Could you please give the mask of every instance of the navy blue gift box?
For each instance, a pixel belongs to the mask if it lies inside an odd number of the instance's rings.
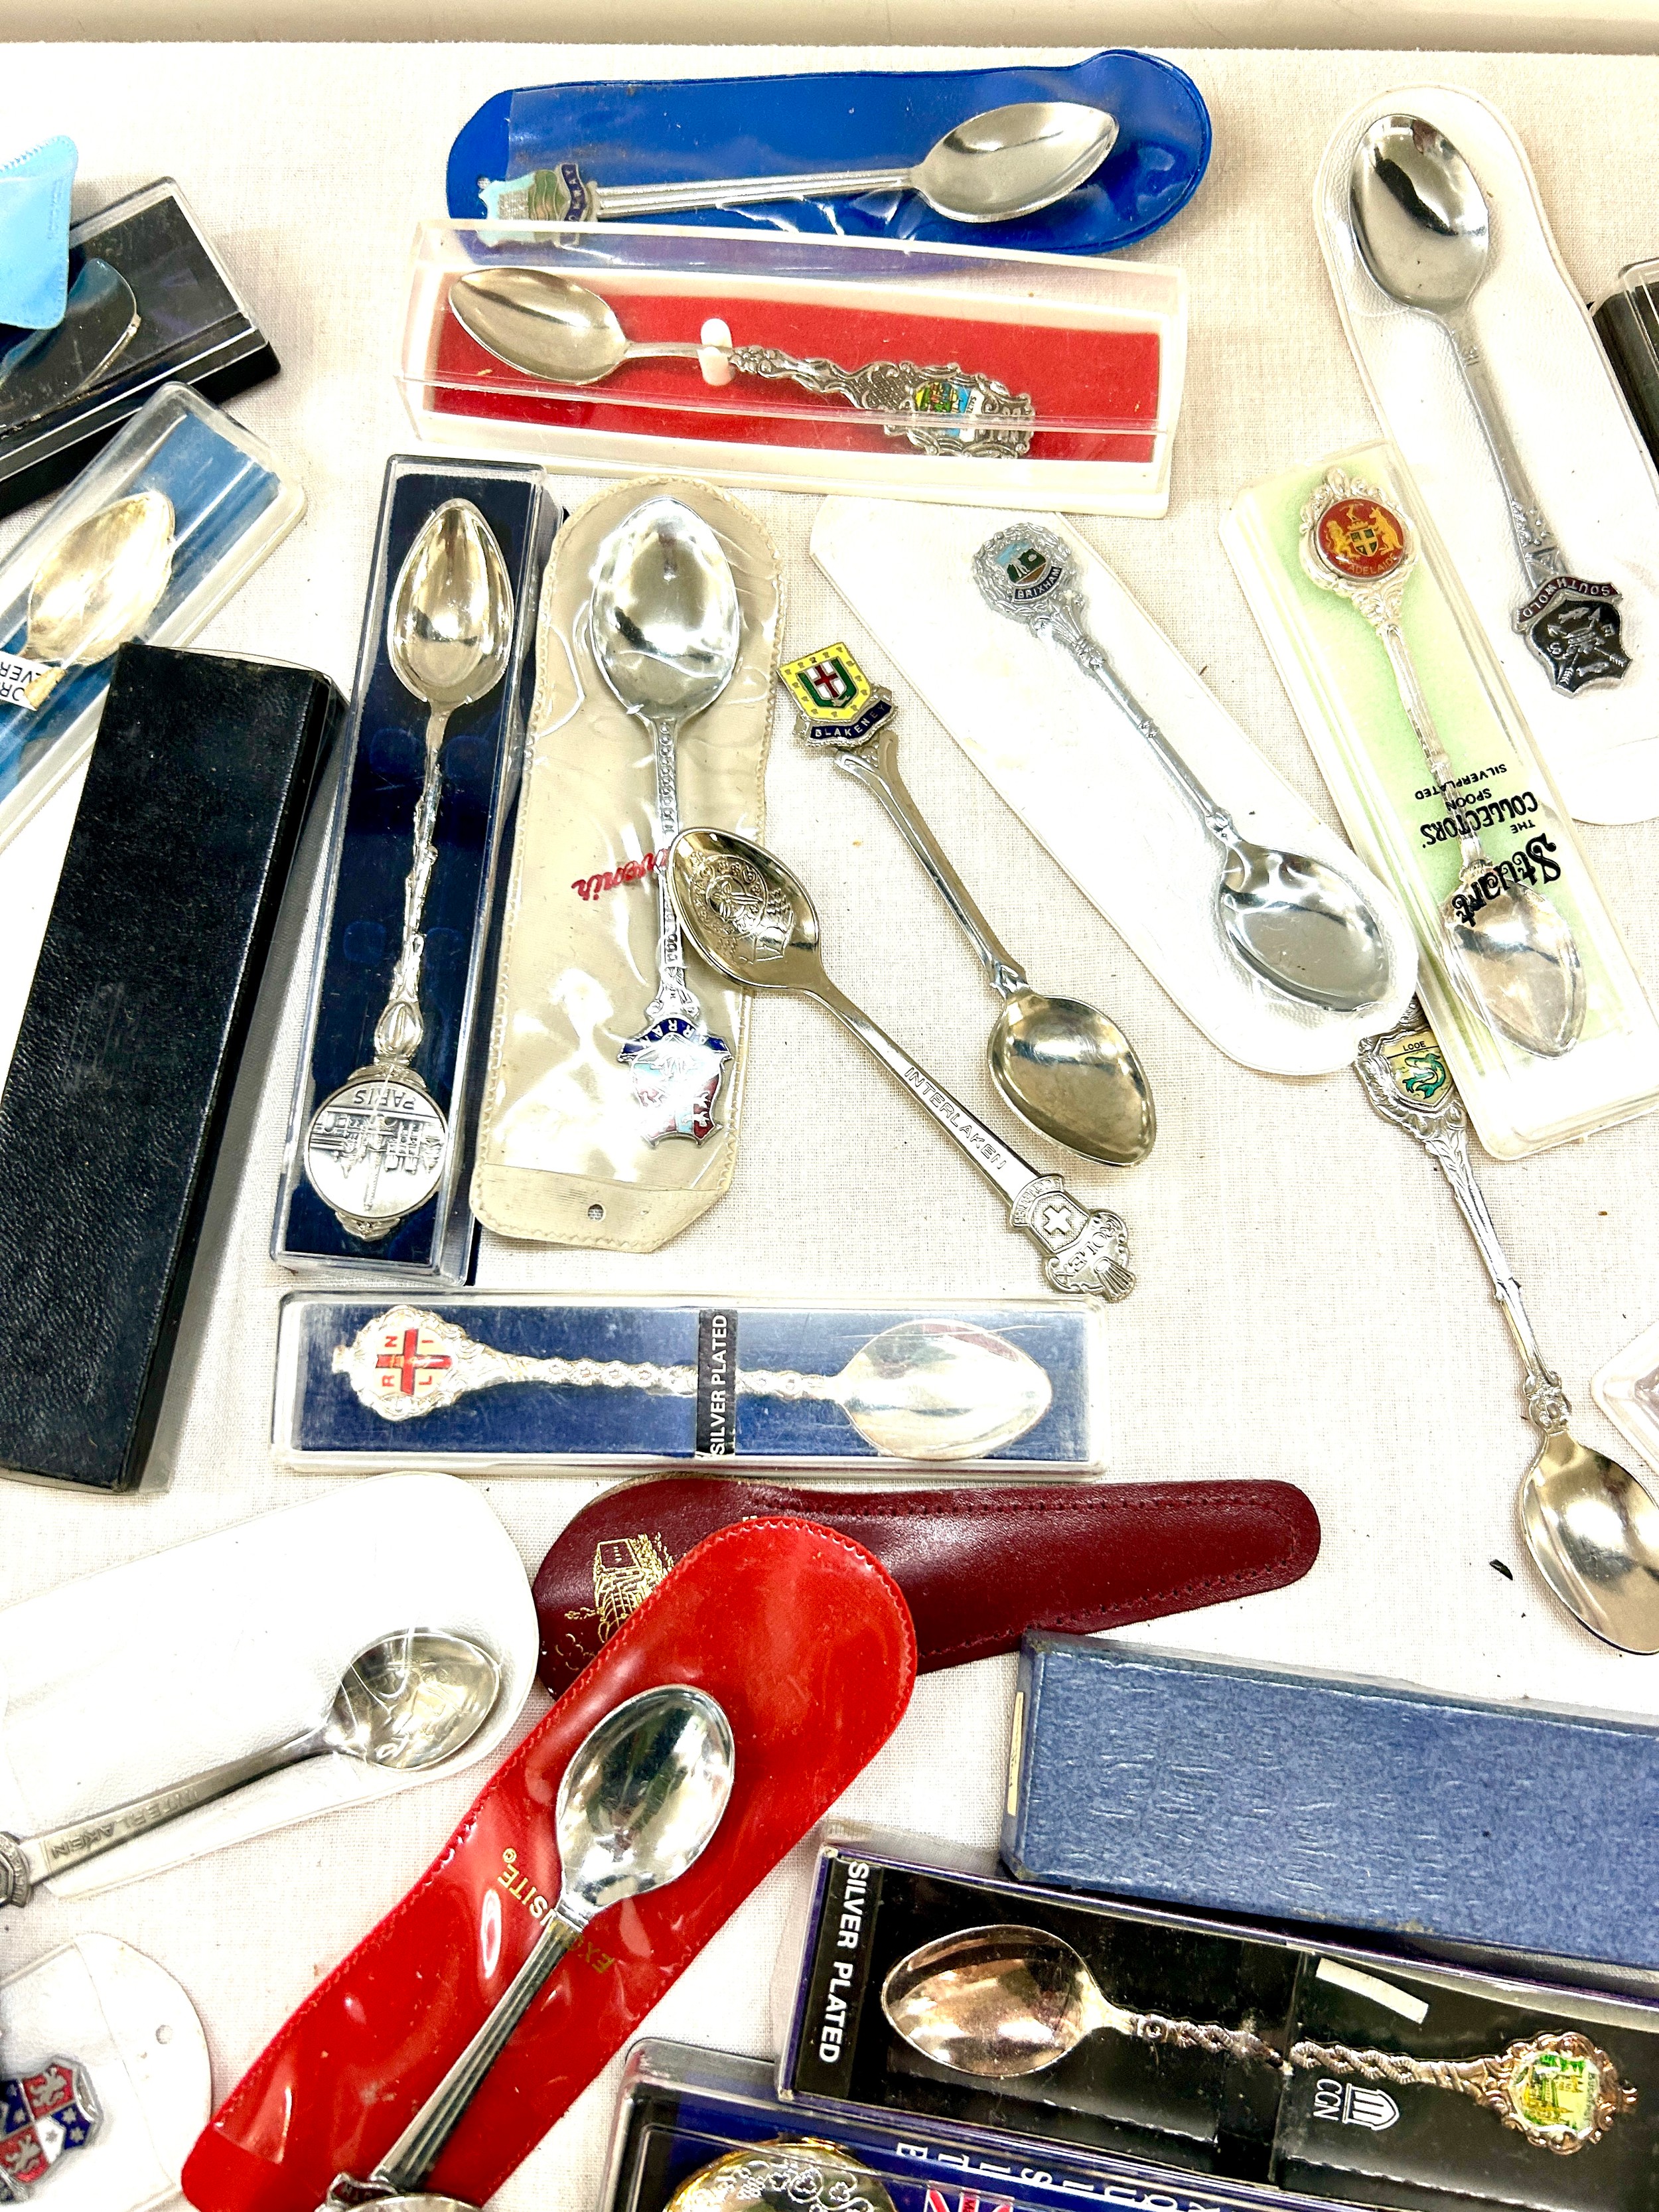
[[[473,1228],[466,1196],[482,1054],[477,1049],[500,856],[516,789],[541,573],[558,514],[538,471],[520,465],[394,457],[388,463],[352,712],[330,843],[329,882],[271,1249],[281,1264],[364,1266],[453,1281],[463,1279],[470,1260]],[[507,677],[492,692],[451,716],[443,750],[443,787],[434,832],[437,858],[427,894],[420,1005],[424,1032],[414,1067],[449,1121],[444,1178],[435,1195],[372,1247],[354,1239],[306,1180],[303,1141],[314,1107],[374,1057],[373,1037],[401,947],[404,884],[411,866],[414,817],[424,774],[425,709],[392,668],[386,633],[388,601],[405,556],[434,507],[453,497],[471,500],[496,538],[514,592],[514,632]]]
[[[1021,1350],[1046,1372],[1052,1396],[1045,1413],[1023,1434],[983,1459],[934,1463],[942,1474],[1084,1472],[1101,1464],[1103,1424],[1101,1319],[1091,1303],[1036,1299],[901,1308],[647,1297],[623,1299],[477,1291],[397,1309],[383,1297],[297,1292],[282,1302],[272,1449],[279,1463],[302,1472],[365,1472],[427,1459],[451,1472],[690,1463],[708,1472],[749,1463],[863,1467],[898,1465],[859,1433],[837,1403],[824,1399],[737,1394],[733,1449],[698,1455],[698,1398],[656,1388],[514,1380],[470,1389],[453,1404],[392,1419],[362,1401],[340,1362],[359,1334],[391,1311],[411,1316],[414,1337],[428,1318],[463,1328],[471,1341],[507,1355],[698,1370],[708,1340],[703,1316],[726,1317],[727,1355],[738,1373],[761,1369],[834,1376],[872,1338],[903,1322],[934,1316],[986,1329]],[[416,1346],[408,1370],[388,1371],[392,1404],[415,1397],[422,1357]]]

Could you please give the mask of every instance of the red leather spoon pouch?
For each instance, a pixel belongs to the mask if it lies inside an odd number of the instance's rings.
[[[691,1684],[721,1704],[736,1738],[735,1783],[726,1817],[702,1857],[678,1882],[600,1915],[526,2017],[459,2124],[426,2185],[482,2204],[627,2039],[697,1953],[773,1866],[807,1833],[886,1741],[906,1708],[915,1672],[915,1634],[903,1598],[885,1570],[854,1542],[806,1522],[766,1518],[726,1528],[696,1546],[643,1603],[491,1780],[437,1859],[405,1897],[300,2007],[217,2112],[186,2162],[182,2185],[200,2212],[313,2212],[340,2171],[367,2176],[434,2088],[521,1965],[560,1887],[552,1811],[569,1756],[601,1718],[623,1700],[664,1682]]]

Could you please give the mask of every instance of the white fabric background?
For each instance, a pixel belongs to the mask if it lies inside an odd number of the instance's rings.
[[[1300,1587],[1140,1632],[1146,1639],[1498,1694],[1659,1713],[1659,1664],[1606,1652],[1556,1614],[1519,1553],[1511,1501],[1528,1452],[1512,1352],[1454,1207],[1426,1158],[1373,1117],[1350,1075],[1298,1084],[1238,1069],[1190,1028],[915,704],[904,702],[905,772],[996,925],[1052,988],[1104,1004],[1134,1037],[1157,1085],[1162,1132],[1152,1158],[1130,1175],[1076,1179],[1128,1216],[1142,1287],[1110,1316],[1116,1476],[1274,1474],[1303,1481],[1324,1516],[1325,1553]],[[206,643],[315,665],[349,681],[384,460],[406,437],[391,376],[412,225],[439,210],[451,135],[492,90],[549,78],[780,66],[801,56],[558,48],[45,47],[5,53],[5,119],[74,133],[82,151],[77,211],[172,170],[273,335],[285,374],[235,406],[304,476],[311,515],[208,633]],[[1182,53],[1213,107],[1217,155],[1202,192],[1140,255],[1182,261],[1192,280],[1192,361],[1169,520],[1082,526],[1273,762],[1328,820],[1330,807],[1215,538],[1219,514],[1242,484],[1375,434],[1322,271],[1309,214],[1313,177],[1328,131],[1363,94],[1425,75],[1421,61],[1382,54]],[[489,1245],[486,1284],[892,1296],[1034,1291],[1036,1261],[968,1169],[811,1006],[774,1002],[758,1009],[743,1156],[731,1195],[665,1253],[635,1259]],[[465,1776],[372,1809],[330,1816],[79,1906],[43,1899],[3,1930],[9,1968],[92,1925],[150,1950],[184,1980],[205,2019],[222,2095],[304,1993],[423,1869],[472,1792]],[[0,1487],[0,1599],[9,1600],[296,1498],[264,1452],[278,1273],[264,1258],[300,1007],[290,991],[270,1079],[224,1188],[233,1204],[217,1283],[204,1279],[186,1327],[198,1357],[172,1490],[130,1501]],[[770,775],[771,836],[817,891],[837,975],[973,1103],[994,1111],[980,1058],[994,1008],[965,945],[874,805],[781,738]],[[1653,1198],[1659,1124],[1647,1120],[1520,1164],[1485,1169],[1492,1206],[1587,1436],[1617,1448],[1588,1395],[1589,1372],[1659,1313]],[[1565,260],[1588,295],[1658,243],[1651,186],[1659,146],[1659,61],[1457,57],[1443,70],[1498,103],[1526,142]],[[896,1739],[845,1801],[848,1814],[973,1841],[995,1835],[1012,1661],[926,1680]],[[793,1882],[767,1883],[670,1995],[652,2027],[755,2051],[770,2045],[764,1992]],[[499,2197],[501,2212],[592,2203],[615,2073],[596,2084]],[[1582,833],[1650,984],[1659,981],[1659,826]],[[64,807],[0,861],[0,1039],[13,1024]],[[769,495],[754,501],[791,556],[790,652],[857,631],[803,557],[811,501]],[[539,1477],[485,1486],[531,1568],[593,1482]],[[888,50],[847,64],[941,60]]]

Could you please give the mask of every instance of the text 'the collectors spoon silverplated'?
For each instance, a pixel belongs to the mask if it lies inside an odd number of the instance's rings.
[[[981,593],[991,608],[1061,647],[1105,692],[1153,751],[1225,855],[1214,899],[1224,936],[1233,954],[1253,975],[1285,994],[1321,1009],[1353,1014],[1377,1004],[1389,989],[1390,962],[1379,924],[1356,886],[1335,868],[1304,854],[1263,847],[1243,836],[1122,681],[1088,624],[1072,551],[1053,531],[1020,523],[996,533],[975,555],[973,568]]]
[[[853,198],[873,192],[915,191],[937,214],[965,223],[987,223],[1026,216],[1050,205],[1085,183],[1104,160],[1118,136],[1118,124],[1108,112],[1077,102],[1028,102],[1006,106],[977,115],[945,132],[920,163],[788,175],[617,186],[596,186],[568,160],[507,181],[480,180],[479,191],[492,221],[579,222],[629,219],[646,215],[802,198]]]
[[[1547,1366],[1471,1164],[1464,1109],[1434,1034],[1414,1003],[1394,1030],[1362,1043],[1355,1066],[1372,1108],[1426,1150],[1444,1176],[1467,1223],[1525,1365],[1522,1395],[1527,1416],[1543,1440],[1522,1485],[1518,1503],[1522,1533],[1535,1565],[1557,1600],[1591,1632],[1621,1650],[1646,1655],[1659,1653],[1659,1504],[1626,1468],[1574,1438],[1567,1427],[1572,1409],[1557,1374]]]
[[[741,1368],[734,1379],[738,1396],[817,1401],[837,1405],[857,1431],[884,1454],[907,1459],[944,1461],[980,1457],[1021,1437],[1047,1413],[1053,1392],[1047,1371],[1018,1346],[992,1333],[957,1320],[923,1318],[901,1322],[870,1339],[836,1375]],[[698,1371],[694,1366],[507,1353],[479,1343],[454,1322],[414,1306],[399,1304],[377,1315],[333,1353],[332,1371],[346,1376],[359,1401],[385,1420],[400,1422],[448,1407],[474,1391],[511,1384],[646,1390],[689,1399],[698,1394]]]
[[[402,941],[386,1000],[374,1027],[373,1061],[356,1070],[317,1107],[306,1133],[303,1161],[309,1182],[352,1237],[368,1243],[383,1242],[404,1219],[433,1198],[442,1182],[449,1139],[448,1118],[411,1065],[426,1034],[420,1003],[425,905],[438,854],[434,835],[443,786],[442,750],[447,724],[456,710],[484,698],[503,680],[509,662],[514,617],[513,592],[499,546],[483,516],[471,501],[455,498],[435,507],[410,547],[394,586],[387,617],[387,648],[392,667],[404,688],[428,707],[422,783],[414,819],[412,865],[404,885]]]
[[[1401,623],[1404,595],[1419,556],[1410,519],[1369,486],[1333,468],[1303,511],[1300,541],[1302,563],[1312,582],[1349,600],[1376,632],[1387,656],[1404,711],[1430,767],[1459,843],[1463,867],[1440,910],[1449,975],[1472,1011],[1511,1042],[1534,1054],[1553,1058],[1571,1049],[1582,1030],[1586,1008],[1585,982],[1576,941],[1562,915],[1517,871],[1537,872],[1522,848],[1498,867],[1486,851],[1431,713]]]
[[[1095,1161],[1121,1168],[1138,1164],[1152,1150],[1158,1124],[1150,1085],[1133,1048],[1115,1022],[1089,1004],[1039,993],[995,935],[924,818],[898,769],[891,694],[869,681],[844,643],[836,643],[784,665],[780,677],[796,708],[799,734],[813,749],[830,755],[837,769],[871,791],[899,830],[968,936],[1003,1005],[988,1039],[987,1057],[991,1079],[1006,1102],[1040,1133]]]
[[[1016,1923],[963,1929],[915,1949],[888,1972],[880,1994],[883,2010],[893,2030],[923,2057],[951,2070],[989,2080],[1012,2080],[1041,2073],[1060,2063],[1085,2039],[1103,2030],[1146,2044],[1201,2051],[1281,2066],[1280,2054],[1254,2032],[1126,2009],[1106,1997],[1081,1956],[1064,1940],[1047,1930]]]
[[[1010,1204],[1010,1226],[1028,1236],[1045,1253],[1044,1271],[1051,1287],[1065,1294],[1096,1294],[1115,1303],[1133,1290],[1125,1225],[1115,1212],[1086,1209],[1066,1191],[1058,1176],[1041,1175],[915,1062],[829,978],[820,957],[817,915],[804,886],[780,860],[750,841],[729,832],[700,828],[682,833],[671,849],[667,878],[683,928],[709,965],[749,989],[787,991],[815,999],[854,1036],[921,1106]]]
[[[1516,449],[1470,315],[1470,306],[1491,265],[1490,212],[1478,180],[1457,147],[1420,116],[1393,115],[1379,118],[1366,131],[1354,155],[1350,179],[1350,210],[1356,245],[1370,276],[1386,296],[1433,319],[1446,331],[1503,489],[1511,532],[1531,596],[1513,613],[1514,626],[1549,673],[1554,688],[1568,695],[1620,680],[1632,664],[1622,647],[1616,587],[1571,576]]]
[[[507,265],[462,276],[450,289],[449,310],[479,345],[509,367],[549,382],[585,386],[604,380],[632,359],[701,360],[711,355],[736,374],[792,382],[813,393],[839,397],[873,417],[884,434],[936,456],[1019,457],[1030,451],[1036,412],[1030,395],[1012,393],[1000,380],[951,362],[923,366],[907,361],[878,360],[850,370],[825,357],[802,358],[766,345],[710,348],[692,341],[630,341],[606,299],[546,267]]]
[[[717,1831],[730,1800],[737,1761],[732,1732],[721,1706],[699,1689],[672,1684],[649,1689],[618,1705],[600,1721],[573,1753],[560,1783],[553,1816],[562,1879],[559,1894],[525,1961],[460,2057],[365,2181],[337,2175],[319,2212],[400,2198],[422,2188],[501,2051],[562,1961],[597,1915],[675,1881],[696,1862]]]
[[[324,1719],[270,1746],[104,1812],[27,1838],[0,1833],[0,1904],[26,1905],[33,1887],[278,1771],[322,1756],[342,1755],[386,1771],[410,1771],[432,1765],[459,1753],[477,1734],[497,1703],[501,1675],[495,1658],[469,1638],[422,1629],[384,1637],[361,1651],[346,1669]]]

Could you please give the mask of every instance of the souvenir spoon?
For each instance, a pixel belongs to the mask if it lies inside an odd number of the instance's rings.
[[[1555,1057],[1572,1048],[1582,1030],[1587,999],[1582,966],[1571,930],[1553,907],[1531,887],[1535,865],[1522,849],[1496,865],[1484,848],[1424,693],[1401,621],[1404,594],[1418,556],[1415,532],[1403,511],[1382,502],[1374,489],[1332,468],[1303,512],[1300,542],[1303,566],[1315,584],[1349,599],[1375,630],[1387,656],[1407,716],[1434,776],[1461,848],[1462,871],[1440,910],[1449,973],[1474,1013],[1512,1042],[1538,1055]]]
[[[343,1755],[386,1771],[410,1771],[434,1765],[458,1753],[476,1735],[496,1704],[501,1686],[500,1666],[489,1652],[461,1636],[423,1630],[399,1632],[372,1643],[351,1662],[323,1719],[283,1741],[105,1812],[36,1836],[20,1838],[0,1832],[0,1904],[25,1905],[37,1885],[282,1769],[325,1755]]]
[[[860,1434],[883,1453],[908,1459],[951,1460],[981,1456],[1024,1435],[1048,1409],[1052,1389],[1046,1370],[1007,1340],[963,1322],[929,1318],[902,1322],[869,1340],[837,1375],[744,1369],[734,1378],[738,1395],[815,1400],[838,1405]],[[478,1343],[454,1322],[408,1304],[377,1315],[333,1354],[332,1370],[347,1376],[358,1400],[385,1420],[402,1421],[449,1407],[473,1391],[510,1383],[647,1390],[690,1398],[698,1392],[696,1366],[510,1354]]]
[[[64,317],[53,329],[31,334],[0,355],[0,434],[40,420],[100,380],[115,363],[140,327],[142,318],[131,287],[110,264],[95,257],[86,259],[69,290]]]
[[[641,503],[618,525],[600,550],[590,611],[592,645],[602,677],[622,704],[651,733],[660,848],[679,833],[676,748],[684,724],[712,706],[732,679],[742,646],[742,617],[732,569],[717,535],[702,516],[679,501],[660,495]],[[630,1069],[645,1142],[683,1136],[700,1145],[714,1132],[714,1105],[731,1050],[724,1040],[711,1033],[699,1001],[686,980],[680,932],[665,878],[657,877],[659,928],[657,993],[646,1011],[645,1028],[624,1044],[618,1057]]]
[[[968,935],[1003,1004],[986,1047],[991,1079],[1007,1103],[1041,1134],[1103,1164],[1127,1168],[1146,1158],[1156,1136],[1156,1116],[1150,1085],[1132,1046],[1115,1024],[1092,1006],[1033,991],[1021,968],[999,941],[929,828],[897,768],[891,693],[870,683],[844,643],[837,643],[785,665],[780,675],[796,706],[800,735],[818,750],[831,752],[838,769],[871,790],[907,841]]]
[[[1376,920],[1353,884],[1335,869],[1305,854],[1266,848],[1243,836],[1121,680],[1088,626],[1071,551],[1055,532],[1020,523],[996,533],[975,555],[975,572],[981,593],[993,609],[1060,645],[1109,696],[1152,748],[1227,857],[1214,896],[1222,930],[1235,956],[1265,983],[1304,1003],[1341,1013],[1360,1012],[1385,997],[1391,976],[1388,950]]]
[[[1620,680],[1631,663],[1621,645],[1618,591],[1611,583],[1590,582],[1565,574],[1564,559],[1515,447],[1468,310],[1488,270],[1491,255],[1490,214],[1477,179],[1455,145],[1421,117],[1395,115],[1380,118],[1367,130],[1355,152],[1350,179],[1350,207],[1356,244],[1370,276],[1387,296],[1437,321],[1447,332],[1504,494],[1514,542],[1532,596],[1514,612],[1513,624],[1548,672],[1554,687],[1568,694]]]
[[[664,1685],[629,1698],[601,1720],[574,1753],[560,1782],[553,1818],[562,1880],[559,1893],[521,1967],[465,2050],[364,2184],[343,2174],[330,2186],[328,2209],[389,2199],[421,2189],[514,2028],[596,1915],[677,1881],[696,1861],[718,1829],[728,1803],[734,1778],[735,1747],[728,1719],[717,1702],[694,1687]]]
[[[1553,1595],[1589,1632],[1622,1650],[1647,1655],[1659,1652],[1659,1504],[1627,1470],[1573,1437],[1567,1426],[1572,1411],[1558,1375],[1547,1367],[1471,1164],[1464,1109],[1433,1034],[1414,1003],[1394,1030],[1362,1043],[1355,1066],[1373,1109],[1428,1151],[1446,1179],[1476,1244],[1526,1368],[1522,1394],[1527,1415],[1543,1439],[1520,1489],[1518,1505],[1522,1531],[1532,1558]]]
[[[1013,394],[1000,380],[950,362],[923,367],[907,361],[878,361],[850,371],[825,358],[801,359],[772,347],[712,348],[687,341],[629,341],[607,300],[545,267],[496,266],[456,280],[449,294],[450,312],[480,346],[512,368],[551,382],[584,386],[604,380],[629,360],[656,358],[700,360],[712,354],[737,374],[792,381],[811,392],[843,396],[856,408],[883,416],[882,430],[931,453],[1021,456],[1030,449],[1036,410],[1029,395]]]
[[[923,2057],[951,2070],[989,2080],[1012,2080],[1043,2072],[1061,2062],[1084,2039],[1104,2029],[1151,2045],[1194,2049],[1280,2065],[1279,2053],[1252,2031],[1127,2010],[1105,1996],[1080,1955],[1060,1937],[1035,1927],[999,1924],[965,1929],[920,1947],[891,1968],[882,1986],[881,2007],[894,2031]]]
[[[483,699],[501,682],[508,665],[514,618],[513,592],[499,546],[483,515],[471,501],[455,498],[434,508],[409,550],[394,586],[387,617],[387,650],[398,679],[428,708],[422,786],[415,813],[412,865],[404,885],[402,943],[385,1005],[374,1026],[373,1061],[356,1070],[315,1109],[306,1134],[303,1158],[307,1179],[350,1236],[366,1243],[381,1243],[407,1216],[432,1199],[442,1181],[448,1135],[447,1117],[411,1065],[426,1032],[420,1006],[424,908],[437,857],[434,832],[442,790],[442,749],[447,722],[458,709]]]
[[[828,977],[818,954],[819,928],[816,911],[803,885],[773,854],[734,833],[703,829],[682,832],[671,849],[667,879],[685,934],[711,966],[749,989],[787,991],[817,1000],[923,1107],[1010,1204],[1010,1225],[1027,1235],[1045,1254],[1044,1272],[1053,1289],[1066,1293],[1097,1293],[1115,1303],[1127,1296],[1135,1284],[1127,1267],[1127,1237],[1121,1218],[1109,1210],[1090,1211],[1071,1196],[1057,1176],[1041,1175],[923,1070]]]
[[[23,703],[37,709],[72,667],[95,665],[139,633],[165,592],[171,574],[175,522],[173,503],[160,491],[148,490],[119,499],[88,515],[66,532],[42,562],[30,586],[22,659],[55,663],[24,683]]]
[[[480,180],[479,191],[492,221],[574,222],[630,219],[643,215],[799,198],[852,198],[872,192],[915,191],[937,214],[965,223],[987,223],[1026,216],[1050,205],[1084,184],[1104,160],[1118,136],[1118,123],[1107,111],[1074,102],[1034,102],[1012,104],[977,115],[945,133],[917,165],[656,185],[596,187],[569,160],[507,182]]]

